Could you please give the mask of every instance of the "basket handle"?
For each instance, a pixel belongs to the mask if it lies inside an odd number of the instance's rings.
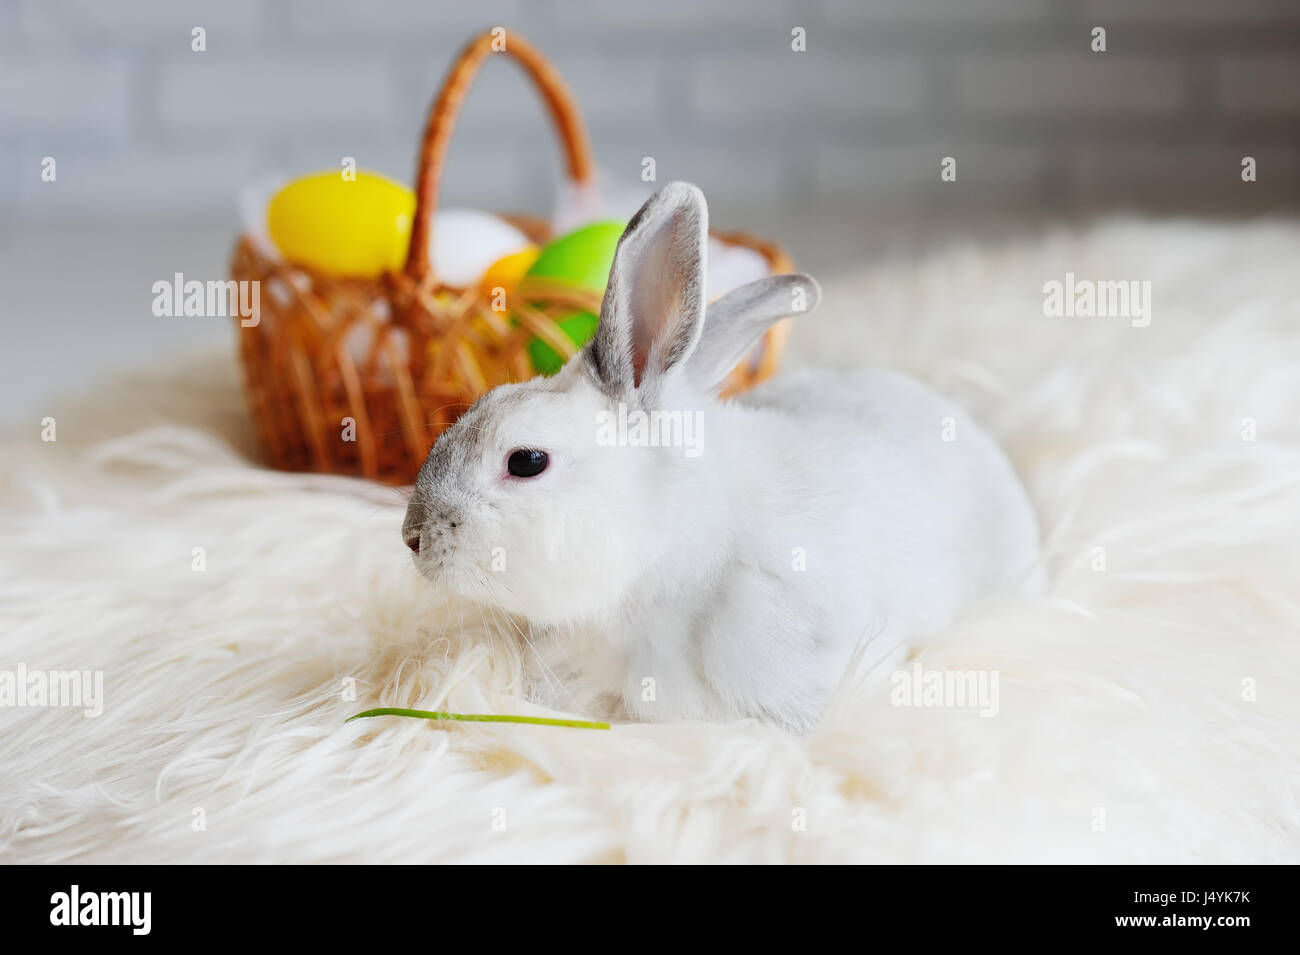
[[[432,269],[429,253],[432,237],[432,220],[437,204],[437,193],[453,128],[469,86],[486,58],[495,52],[494,45],[502,34],[489,30],[472,39],[464,48],[449,71],[431,108],[422,143],[417,173],[415,218],[404,273],[418,284],[428,281]],[[574,180],[585,183],[592,179],[594,167],[587,131],[576,101],[550,62],[534,47],[517,33],[510,32],[503,50],[519,62],[540,92],[560,135],[570,174]]]

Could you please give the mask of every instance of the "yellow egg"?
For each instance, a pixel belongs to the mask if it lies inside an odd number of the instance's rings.
[[[480,281],[480,287],[489,292],[498,287],[508,290],[516,286],[540,255],[541,249],[533,244],[515,252],[503,256],[492,264],[484,273]]]
[[[400,269],[406,259],[416,200],[412,190],[375,173],[357,171],[355,179],[345,180],[338,170],[299,178],[281,189],[270,201],[267,211],[267,227],[272,240],[286,259],[328,273],[346,276],[373,276]]]

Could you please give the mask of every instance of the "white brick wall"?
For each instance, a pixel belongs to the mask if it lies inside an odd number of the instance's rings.
[[[360,41],[383,42],[402,37],[431,36],[443,42],[446,33],[454,43],[461,34],[471,33],[488,25],[509,25],[517,22],[527,4],[524,0],[475,0],[457,3],[421,2],[359,2],[355,0],[287,0],[287,19],[290,31],[304,42],[355,43]]]
[[[1049,171],[1049,154],[1041,148],[985,142],[969,142],[956,149],[953,143],[931,140],[906,146],[834,147],[821,151],[817,157],[817,194],[858,199],[890,212],[922,209],[930,211],[947,206],[973,207],[992,203],[1030,206],[1044,199],[1044,180]],[[948,156],[955,160],[955,182],[941,179],[941,165]]]
[[[902,56],[846,56],[840,53],[797,53],[786,50],[770,54],[709,60],[696,67],[690,86],[691,105],[696,113],[709,122],[729,126],[806,125],[811,121],[823,125],[865,121],[878,114],[918,115],[924,112],[927,76],[923,62]]]
[[[621,32],[657,31],[672,34],[700,30],[709,32],[759,30],[782,27],[791,22],[787,15],[791,9],[797,11],[801,5],[764,0],[656,0],[646,3],[603,3],[595,5],[553,0],[549,7],[575,24],[587,21],[599,21],[607,28]]]
[[[1119,117],[1175,115],[1185,103],[1185,84],[1180,64],[1175,58],[1106,53],[1071,52],[1065,53],[1025,53],[1013,59],[981,57],[960,62],[956,74],[958,107],[972,114],[1027,115],[1049,121],[1064,114]]]
[[[1268,25],[1300,22],[1300,5],[1291,0],[1083,0],[1082,11],[1083,17],[1097,22],[1146,23],[1166,25],[1201,24],[1210,26],[1247,23]]]
[[[1209,191],[1206,184],[1212,184],[1214,197],[1225,203],[1239,204],[1243,211],[1260,211],[1300,202],[1296,169],[1300,167],[1300,154],[1293,148],[1271,146],[1260,149],[1245,141],[1217,143],[1185,142],[1170,142],[1162,146],[1084,146],[1070,152],[1068,169],[1075,196],[1085,203],[1156,204],[1173,207],[1191,195]],[[1256,182],[1242,182],[1242,159],[1248,155],[1256,160]]]
[[[257,174],[260,160],[255,149],[245,143],[218,150],[170,147],[148,151],[107,153],[70,146],[52,148],[57,161],[57,178],[54,183],[40,180],[40,158],[21,157],[18,201],[23,209],[61,217],[83,215],[107,217],[118,213],[163,212],[174,210],[221,211],[228,208],[241,187]]]
[[[1294,119],[1300,114],[1300,56],[1293,52],[1287,54],[1271,54],[1249,58],[1238,55],[1226,58],[1219,65],[1219,95],[1218,104],[1224,112],[1246,117],[1263,114]]]
[[[395,120],[394,102],[396,92],[389,68],[371,59],[342,59],[337,57],[213,58],[199,56],[175,58],[158,68],[158,119],[163,128],[187,132],[202,130],[224,134],[243,128],[255,130],[282,127],[309,129],[342,123],[355,129],[384,128]]]
[[[835,23],[854,19],[873,24],[898,23],[916,23],[931,27],[957,23],[964,25],[977,24],[1017,24],[1051,19],[1063,7],[1059,0],[981,0],[977,2],[955,3],[950,0],[874,0],[868,3],[861,0],[821,0],[816,4],[820,9],[823,21]]]
[[[950,205],[1139,205],[1172,199],[1190,208],[1250,201],[1253,208],[1300,203],[1300,3],[1295,0],[764,0],[372,0],[0,0],[0,211],[7,216],[115,215],[230,210],[238,184],[260,173],[335,168],[343,155],[401,179],[411,178],[416,142],[435,88],[458,47],[477,29],[499,24],[526,34],[552,57],[583,103],[601,166],[635,188],[642,156],[655,156],[660,179],[695,178],[728,208],[845,204],[937,209]],[[446,203],[544,210],[559,166],[539,104],[514,66],[489,61],[458,125],[446,182]],[[1245,192],[1229,161],[1244,154],[1261,156],[1261,180]],[[944,154],[958,158],[958,183],[940,183],[937,163]],[[40,183],[40,156],[59,159],[59,182]],[[1107,27],[1109,53],[1089,52],[1089,30]],[[793,26],[808,30],[808,52],[789,49]],[[191,52],[190,30],[206,28],[208,52]]]
[[[37,49],[65,49],[73,45],[110,45],[114,48],[143,51],[177,40],[188,46],[191,28],[212,23],[214,46],[216,40],[247,42],[256,36],[263,21],[260,0],[221,0],[219,18],[211,17],[214,4],[205,0],[131,0],[127,3],[102,0],[13,0],[14,9],[18,9],[25,38]]]
[[[90,140],[125,138],[131,105],[130,62],[122,59],[78,59],[74,60],[34,55],[5,56],[0,68],[0,126],[11,134],[80,131]]]

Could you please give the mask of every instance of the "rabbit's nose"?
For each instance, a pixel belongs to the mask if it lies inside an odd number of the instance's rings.
[[[413,553],[418,554],[420,549],[420,535],[418,531],[407,532],[404,538],[406,545]]]

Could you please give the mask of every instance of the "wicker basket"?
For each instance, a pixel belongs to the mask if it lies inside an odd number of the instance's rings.
[[[269,463],[278,468],[355,475],[398,485],[412,482],[434,439],[482,394],[500,384],[534,376],[527,345],[537,336],[567,359],[578,350],[555,322],[576,307],[599,312],[599,294],[528,279],[510,294],[508,314],[492,310],[490,292],[444,285],[430,270],[428,251],[438,186],[456,117],[472,79],[493,49],[494,35],[486,33],[469,42],[453,66],[432,106],[421,149],[416,184],[417,205],[405,269],[372,280],[330,276],[265,253],[245,235],[238,241],[231,267],[234,280],[261,282],[259,324],[237,328],[248,399]],[[504,51],[518,61],[539,89],[562,140],[569,175],[579,183],[591,181],[593,165],[585,127],[573,98],[547,59],[513,32]],[[788,322],[772,328],[755,352],[733,371],[724,391],[734,394],[770,376],[776,369]],[[763,253],[773,273],[792,271],[791,262],[778,246],[738,233],[714,234],[719,240]],[[547,226],[534,220],[506,217],[536,242],[547,240]]]

